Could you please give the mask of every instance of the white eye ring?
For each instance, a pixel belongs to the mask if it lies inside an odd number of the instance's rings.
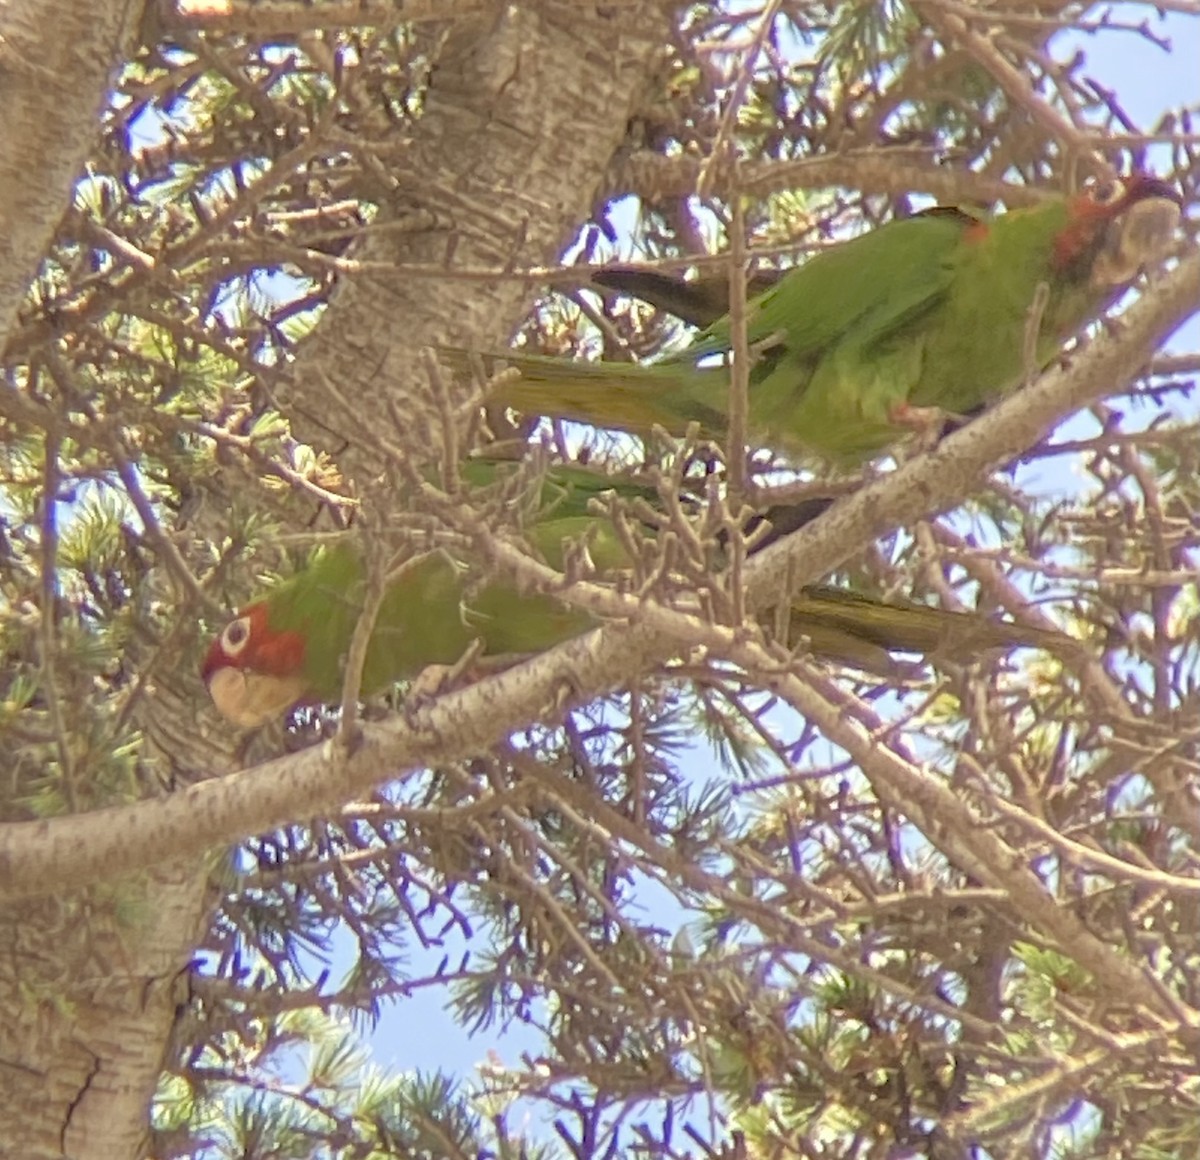
[[[222,649],[226,656],[230,658],[237,657],[245,648],[249,642],[251,635],[251,621],[249,616],[242,616],[230,622],[222,632],[220,639]]]
[[[1091,200],[1098,205],[1105,206],[1117,204],[1125,197],[1127,192],[1125,184],[1118,179],[1099,180],[1092,187],[1089,192]]]

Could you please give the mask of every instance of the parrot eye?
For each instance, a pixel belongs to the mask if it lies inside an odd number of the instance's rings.
[[[249,641],[251,633],[250,617],[242,616],[229,623],[223,631],[220,638],[222,649],[228,657],[235,657],[241,653]]]
[[[1119,180],[1113,179],[1111,180],[1100,180],[1094,183],[1088,191],[1091,199],[1095,204],[1102,206],[1116,205],[1126,196],[1126,186]]]

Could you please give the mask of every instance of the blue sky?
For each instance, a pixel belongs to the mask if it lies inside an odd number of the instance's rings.
[[[1166,53],[1128,32],[1106,31],[1096,35],[1059,37],[1054,46],[1054,56],[1065,60],[1076,47],[1087,55],[1084,71],[1120,92],[1124,109],[1142,129],[1152,130],[1164,109],[1200,98],[1200,20],[1169,13],[1165,21],[1151,20],[1153,30],[1172,39],[1172,51]],[[519,1027],[501,1033],[494,1027],[472,1038],[458,1027],[434,990],[425,990],[414,998],[387,1008],[370,1042],[380,1064],[388,1068],[439,1068],[468,1077],[492,1050],[506,1063],[516,1065],[522,1050],[537,1054],[540,1041],[536,1034]],[[643,901],[648,917],[671,929],[681,916],[660,888],[646,891]],[[1032,480],[1039,491],[1054,492],[1071,487],[1071,464],[1062,463]],[[1193,318],[1171,344],[1178,351],[1200,349],[1200,319]],[[697,776],[703,780],[720,775],[710,754],[701,750],[696,752]],[[1138,23],[1148,18],[1149,8],[1114,8],[1113,18]],[[451,960],[464,948],[453,946]],[[428,958],[430,968],[442,952]],[[420,970],[420,959],[411,965]]]

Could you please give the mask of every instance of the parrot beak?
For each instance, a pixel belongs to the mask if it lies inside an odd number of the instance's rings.
[[[208,690],[218,711],[233,724],[241,728],[256,728],[280,716],[304,698],[308,691],[307,684],[302,676],[279,676],[257,673],[228,666],[223,666],[213,670],[207,677]]]
[[[1098,286],[1120,286],[1132,280],[1144,266],[1150,265],[1165,257],[1172,247],[1182,216],[1179,201],[1163,196],[1151,196],[1137,202],[1128,208],[1109,228],[1104,247],[1093,266],[1092,277]]]

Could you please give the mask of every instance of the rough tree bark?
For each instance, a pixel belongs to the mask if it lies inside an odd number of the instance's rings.
[[[7,337],[35,270],[67,205],[70,192],[98,135],[98,120],[115,67],[124,59],[140,18],[141,5],[117,0],[15,0],[0,7],[0,105],[4,110],[4,131],[0,135],[0,341]]]
[[[538,11],[511,8],[456,24],[434,68],[420,132],[401,173],[390,224],[408,227],[372,233],[352,256],[364,262],[505,268],[535,265],[554,259],[587,215],[644,87],[649,67],[667,32],[665,7],[649,6],[565,6]],[[421,347],[441,342],[486,347],[504,346],[532,291],[516,279],[483,286],[446,279],[408,279],[387,274],[360,276],[341,285],[331,299],[326,323],[299,354],[293,390],[283,398],[300,437],[338,455],[339,463],[352,474],[373,469],[359,440],[365,429],[390,429],[389,402],[403,415],[427,377],[416,356]]]

